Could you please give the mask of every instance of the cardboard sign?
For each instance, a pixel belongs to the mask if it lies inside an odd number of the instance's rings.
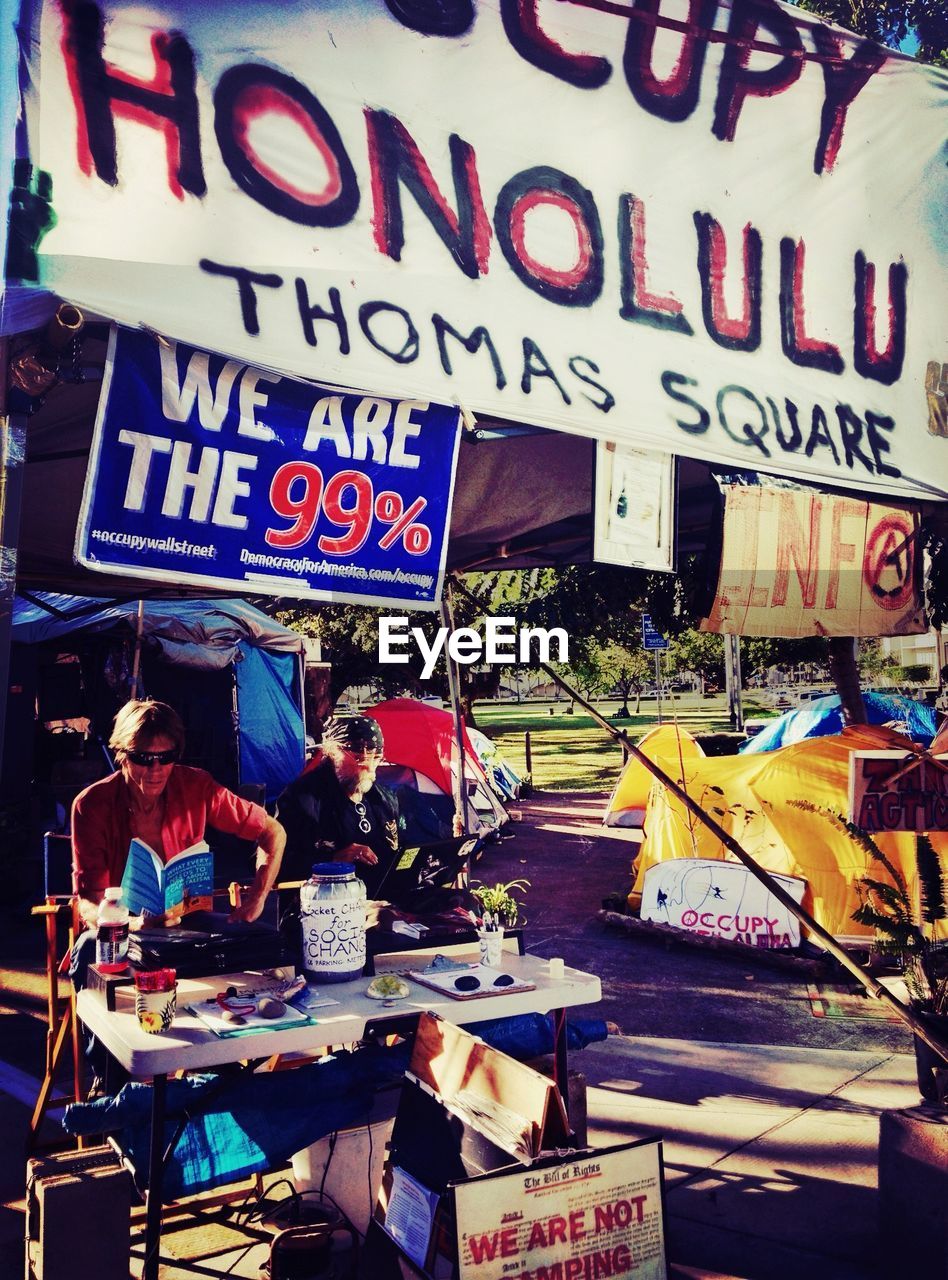
[[[592,1153],[578,1153],[575,1159],[549,1167],[496,1175],[454,1186],[460,1280],[543,1280],[552,1276],[579,1277],[635,1275],[643,1280],[665,1280],[666,1270],[662,1197],[661,1144],[656,1138]]]
[[[866,636],[920,633],[927,629],[921,594],[918,551],[919,509],[803,490],[723,485],[725,498],[723,546],[716,594],[709,617],[700,623],[703,630],[750,636]]]
[[[948,755],[938,755],[931,759],[918,761],[914,753],[879,751],[853,753],[850,763],[850,822],[869,833],[904,831],[921,833],[948,831]]]
[[[741,864],[711,859],[690,859],[675,859],[654,864],[645,874],[642,890],[641,918],[707,936],[713,936],[766,949],[797,947],[800,943],[799,921]],[[773,874],[774,879],[798,902],[802,901],[806,882],[794,877]]]
[[[92,312],[221,351],[250,364],[394,398],[459,402],[475,413],[881,493],[944,496],[948,463],[944,424],[948,240],[936,232],[948,203],[948,173],[943,162],[948,75],[774,0],[612,5],[497,0],[433,7],[364,1],[108,0],[80,5],[30,0],[23,19],[24,128],[34,165],[49,175],[50,206],[31,194],[27,228],[38,238],[38,283]]]
[[[438,607],[459,438],[459,410],[432,404],[342,393],[270,373],[147,334],[113,330],[77,533],[76,559],[99,572],[246,592],[384,605],[404,602],[414,608]]]

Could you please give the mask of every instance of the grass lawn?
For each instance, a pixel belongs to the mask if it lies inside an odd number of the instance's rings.
[[[577,710],[575,715],[566,714],[567,702],[509,704],[483,701],[474,705],[476,725],[494,740],[512,767],[520,774],[527,772],[525,734],[530,733],[533,784],[542,790],[610,790],[617,782],[622,766],[622,749],[590,716]],[[712,733],[730,730],[725,695],[704,698],[689,693],[662,700],[663,722],[675,721],[693,733]],[[615,723],[624,730],[636,740],[658,723],[655,699],[642,700],[640,714]],[[620,705],[617,701],[596,702],[596,708],[610,719]],[[745,716],[768,715],[768,710],[745,699]]]

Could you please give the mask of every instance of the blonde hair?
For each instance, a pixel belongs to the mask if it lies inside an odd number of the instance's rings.
[[[124,705],[116,715],[109,745],[113,752],[125,754],[129,750],[146,749],[149,743],[162,736],[171,738],[178,753],[183,750],[185,742],[184,726],[178,713],[168,704],[154,700],[131,700]]]

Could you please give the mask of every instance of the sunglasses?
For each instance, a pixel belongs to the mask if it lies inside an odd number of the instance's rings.
[[[458,991],[472,992],[484,987],[502,988],[514,985],[516,981],[515,977],[509,974],[500,974],[490,983],[482,983],[480,978],[470,974],[458,977],[453,984]]]
[[[127,750],[125,754],[126,758],[135,765],[148,768],[154,764],[162,766],[173,764],[179,759],[179,753],[176,748],[162,751]]]

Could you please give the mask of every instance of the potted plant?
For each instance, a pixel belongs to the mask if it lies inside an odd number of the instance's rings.
[[[515,879],[505,883],[499,882],[492,886],[476,883],[471,888],[471,895],[477,901],[482,917],[490,915],[499,924],[511,928],[517,925],[520,920],[521,904],[513,894],[522,893],[530,886],[529,880]]]
[[[948,889],[942,864],[927,835],[919,834],[916,838],[919,896],[918,911],[901,872],[864,830],[840,819],[850,835],[890,877],[890,882],[867,874],[857,885],[861,903],[851,918],[875,930],[878,952],[894,957],[900,965],[912,1007],[930,1030],[948,1045],[948,943],[933,940],[933,925],[948,917]],[[920,1093],[928,1101],[948,1105],[948,1060],[915,1036],[915,1049]]]

